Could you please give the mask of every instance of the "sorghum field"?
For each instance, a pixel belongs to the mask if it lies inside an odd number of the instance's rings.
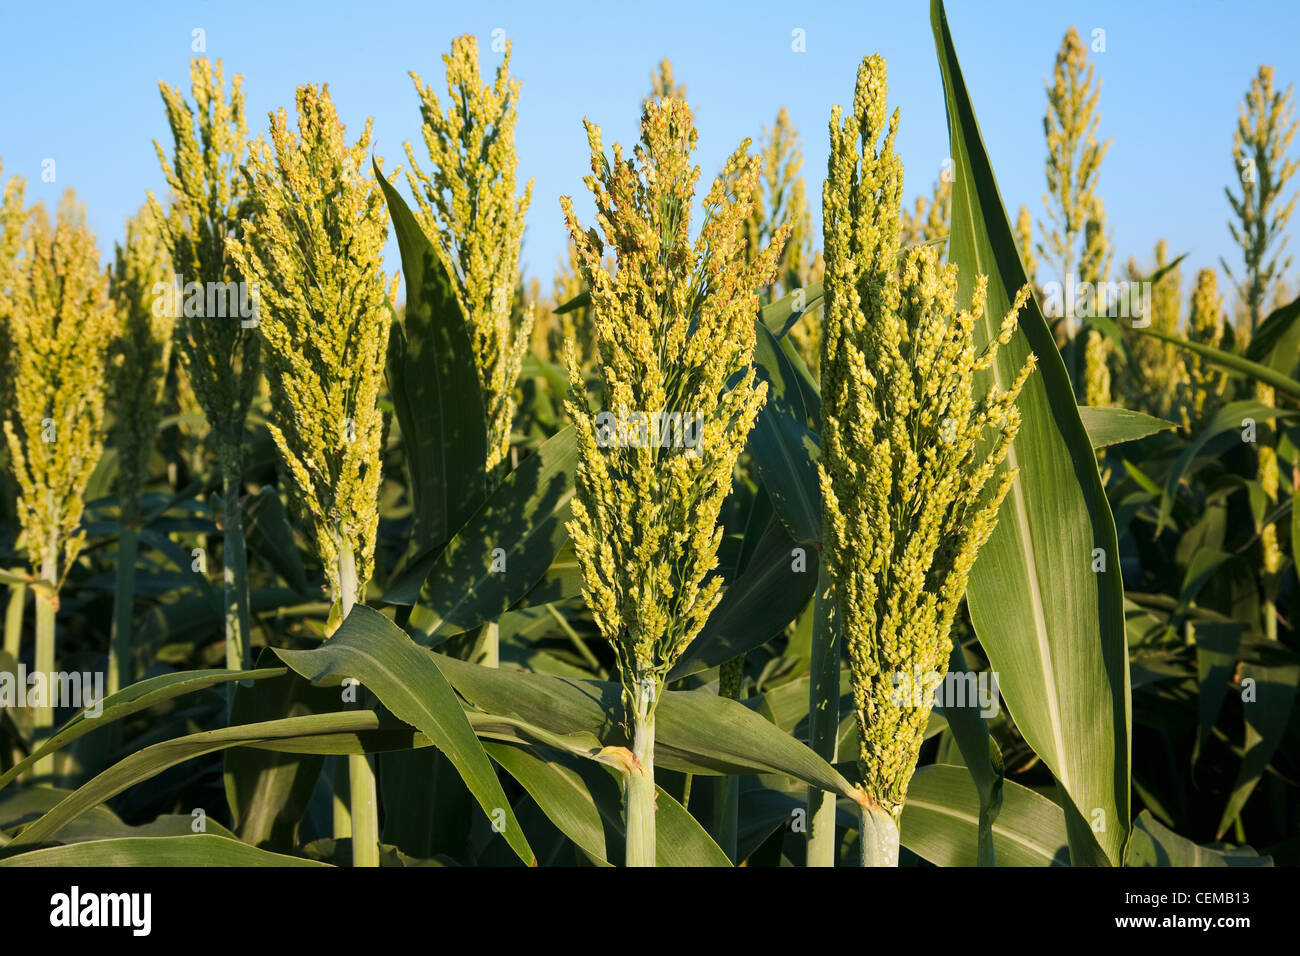
[[[0,174],[0,597],[0,867],[282,866],[1263,867],[1299,861],[1300,511],[1300,277],[1285,249],[1299,181],[1292,61],[1240,76],[1240,115],[1204,115],[1205,142],[1223,142],[1223,185],[1200,214],[1225,223],[1233,254],[1190,275],[1176,234],[1151,249],[1118,249],[1102,196],[1108,149],[1097,35],[1061,22],[1059,48],[1028,51],[1044,71],[1043,138],[1019,147],[1042,157],[1041,205],[1007,208],[980,127],[959,60],[1005,55],[961,43],[936,0],[930,12],[951,154],[929,193],[907,197],[889,64],[867,47],[819,126],[796,130],[784,108],[712,172],[697,159],[698,129],[727,104],[692,102],[669,61],[649,60],[638,142],[618,144],[589,116],[590,174],[542,207],[515,141],[527,103],[507,39],[438,34],[408,93],[424,135],[400,147],[368,122],[344,128],[329,85],[306,85],[270,116],[249,116],[239,65],[196,52],[188,75],[162,77],[155,105],[171,133],[154,145],[166,188],[145,190],[122,235],[96,237],[73,189],[53,208],[32,197],[39,167]],[[520,266],[525,224],[567,236],[568,252],[550,287]],[[826,168],[804,166],[800,143],[829,140]]]

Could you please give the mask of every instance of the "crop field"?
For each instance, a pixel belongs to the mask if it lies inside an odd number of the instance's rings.
[[[195,31],[188,68],[132,98],[160,130],[123,229],[96,234],[94,209],[6,124],[0,138],[0,867],[1272,867],[1300,862],[1300,541],[1300,276],[1287,247],[1300,181],[1292,61],[1253,64],[1232,82],[1234,111],[1201,110],[1197,141],[1222,171],[1194,212],[1214,229],[1121,249],[1135,231],[1112,193],[1110,116],[1161,107],[1109,101],[1107,31],[1038,8],[1057,45],[1014,52],[1041,72],[1032,139],[1007,145],[997,99],[974,97],[961,69],[1008,55],[964,38],[932,0],[925,47],[946,157],[904,180],[908,127],[892,65],[864,39],[813,122],[764,99],[770,123],[715,148],[728,103],[688,96],[692,76],[629,40],[621,56],[650,81],[619,117],[588,109],[576,59],[564,112],[590,153],[556,196],[532,179],[521,34],[427,29],[401,105],[420,134],[404,143],[322,67],[270,113],[251,110],[256,73]],[[539,236],[562,250],[553,280],[523,250]],[[1034,182],[998,180],[1007,152],[1030,157]],[[76,885],[50,922],[78,926]],[[781,27],[794,56],[817,34]]]

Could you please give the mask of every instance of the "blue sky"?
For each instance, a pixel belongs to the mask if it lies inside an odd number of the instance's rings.
[[[326,80],[350,129],[374,115],[377,152],[403,166],[402,142],[420,143],[418,104],[407,70],[442,88],[441,55],[459,32],[478,34],[486,71],[498,62],[488,45],[496,27],[513,41],[513,71],[523,82],[517,138],[521,177],[537,180],[523,251],[526,270],[548,287],[565,240],[558,196],[583,194],[588,155],[581,120],[585,115],[601,125],[609,142],[635,140],[640,101],[658,59],[669,56],[698,116],[701,164],[707,177],[745,135],[756,138],[784,104],[802,134],[808,192],[818,230],[830,107],[851,101],[857,62],[878,51],[888,58],[891,100],[903,111],[898,145],[907,167],[907,196],[929,190],[948,151],[941,85],[925,0],[842,3],[561,3],[361,3],[184,0],[164,4],[8,4],[2,16],[5,55],[0,62],[0,154],[4,174],[27,177],[30,198],[53,200],[70,185],[87,204],[105,259],[148,189],[163,187],[152,143],[167,133],[156,80],[186,87],[193,29],[204,29],[207,54],[243,75],[252,131],[264,129],[267,110],[292,104],[296,85]],[[1004,199],[1014,211],[1021,202],[1042,217],[1044,88],[1063,31],[1073,23],[1087,39],[1095,27],[1106,30],[1106,51],[1095,58],[1103,84],[1101,133],[1114,139],[1100,179],[1120,264],[1131,254],[1146,262],[1158,237],[1188,256],[1184,277],[1226,255],[1235,264],[1223,187],[1233,175],[1230,150],[1238,103],[1259,63],[1275,63],[1282,87],[1300,78],[1294,39],[1300,35],[1300,7],[1291,0],[1228,2],[1028,2],[951,0],[948,18]],[[41,182],[41,162],[56,159],[57,182]],[[792,30],[804,30],[807,52],[792,52]],[[590,204],[579,201],[579,213],[589,221]]]

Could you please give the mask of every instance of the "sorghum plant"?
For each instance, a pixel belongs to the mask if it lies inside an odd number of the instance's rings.
[[[1048,147],[1046,166],[1047,191],[1042,198],[1050,221],[1039,229],[1044,238],[1039,250],[1056,269],[1063,284],[1085,258],[1079,247],[1088,221],[1096,218],[1095,192],[1100,165],[1111,142],[1097,143],[1096,132],[1100,117],[1097,108],[1101,84],[1094,81],[1094,67],[1088,61],[1087,50],[1074,27],[1070,27],[1057,54],[1052,83],[1047,89],[1048,107],[1043,121]],[[1075,316],[1066,314],[1066,339],[1073,339],[1077,329]]]
[[[1224,190],[1236,220],[1227,223],[1233,238],[1243,250],[1244,269],[1239,280],[1224,259],[1220,263],[1234,282],[1247,319],[1247,331],[1252,334],[1263,316],[1268,299],[1291,265],[1291,258],[1282,256],[1287,241],[1284,233],[1299,196],[1284,202],[1283,193],[1300,165],[1300,161],[1286,157],[1297,128],[1291,87],[1284,91],[1275,91],[1273,66],[1261,65],[1240,108],[1238,124],[1234,132],[1233,159],[1242,192],[1238,198],[1226,186]]]
[[[1147,336],[1131,334],[1129,347],[1136,374],[1126,377],[1126,407],[1141,409],[1157,417],[1177,417],[1178,396],[1185,386],[1186,366],[1176,346]],[[1181,270],[1174,264],[1151,286],[1151,313],[1148,317],[1152,329],[1173,335],[1178,330],[1181,308]],[[1159,240],[1154,251],[1154,273],[1170,267],[1167,241]],[[1144,281],[1144,273],[1135,260],[1129,260],[1128,269],[1129,281]]]
[[[533,326],[532,309],[525,309],[519,321],[512,321],[512,299],[520,277],[519,252],[532,190],[531,179],[518,199],[515,194],[518,160],[514,140],[520,82],[509,74],[510,44],[490,86],[480,79],[477,42],[473,34],[455,38],[450,55],[444,54],[449,100],[445,109],[434,90],[415,73],[410,73],[421,100],[423,136],[432,168],[431,175],[421,170],[410,143],[404,145],[411,167],[407,175],[418,205],[417,220],[441,251],[469,324],[489,428],[487,468],[492,481],[504,474],[515,404],[514,390]]]
[[[1207,361],[1197,353],[1189,351],[1186,355],[1186,374],[1180,412],[1184,428],[1189,430],[1197,423],[1212,417],[1221,405],[1229,384],[1229,373]],[[1221,346],[1225,331],[1225,319],[1221,297],[1218,292],[1217,275],[1213,269],[1201,269],[1196,276],[1188,320],[1187,336],[1191,341],[1217,348]]]
[[[118,326],[110,360],[115,439],[118,456],[118,492],[121,528],[118,544],[117,584],[107,684],[109,694],[132,681],[130,669],[135,560],[138,547],[140,493],[148,479],[172,349],[174,318],[171,308],[157,308],[156,282],[171,287],[169,260],[154,214],[146,208],[127,223],[125,245],[118,244],[110,279],[110,291]]]
[[[150,192],[149,200],[176,274],[182,277],[185,304],[173,302],[178,322],[178,344],[190,384],[210,426],[217,447],[224,503],[224,597],[227,666],[236,670],[249,665],[250,612],[247,566],[240,498],[245,419],[260,375],[256,316],[246,317],[230,307],[230,294],[245,280],[228,253],[226,239],[239,236],[247,210],[247,191],[238,170],[247,152],[247,130],[240,75],[234,76],[227,96],[220,61],[214,66],[205,58],[194,58],[190,70],[194,110],[175,87],[159,82],[173,141],[173,159],[169,161],[161,145],[154,144],[171,193],[167,211]]]
[[[859,67],[853,112],[843,119],[839,106],[832,111],[829,171],[824,190],[827,307],[822,358],[822,433],[823,553],[843,624],[860,739],[859,768],[866,797],[862,842],[864,864],[891,865],[897,863],[898,823],[932,704],[916,684],[946,673],[952,628],[976,554],[993,530],[1000,502],[1013,481],[1014,470],[999,470],[1020,425],[1016,399],[1035,362],[1031,357],[1014,381],[977,397],[974,376],[992,365],[998,345],[1009,342],[1029,290],[1021,289],[994,342],[978,353],[972,330],[980,316],[986,280],[978,278],[970,311],[957,310],[957,266],[939,263],[933,248],[907,249],[899,265],[902,165],[894,150],[898,112],[886,120],[886,66],[881,56],[871,56]]]
[[[593,172],[584,180],[594,197],[603,244],[596,231],[584,232],[567,195],[560,200],[591,297],[595,333],[602,362],[605,407],[645,415],[646,427],[622,441],[589,410],[576,353],[570,348],[571,396],[567,410],[578,431],[579,457],[569,530],[583,577],[583,592],[599,628],[614,648],[634,742],[632,763],[626,772],[627,862],[632,865],[655,864],[654,714],[667,673],[718,603],[721,583],[713,573],[722,532],[717,520],[736,463],[766,392],[751,367],[759,289],[771,281],[790,227],[779,230],[770,245],[747,262],[743,232],[760,172],[760,160],[747,155],[748,140],[732,155],[703,202],[704,223],[693,247],[689,239],[692,203],[700,170],[689,162],[698,136],[685,101],[665,98],[644,108],[641,141],[627,160],[615,143],[612,163],[603,152],[599,127],[587,122]],[[661,422],[693,423],[693,441],[676,441]],[[618,264],[612,275],[601,267],[602,251],[610,247]],[[729,201],[727,182],[737,184]]]
[[[6,397],[3,427],[20,493],[16,504],[21,536],[33,572],[44,586],[36,592],[35,671],[51,675],[55,667],[55,619],[61,582],[83,547],[86,532],[80,529],[86,486],[103,452],[106,361],[114,327],[106,274],[100,270],[95,238],[85,223],[85,212],[70,190],[62,197],[53,226],[42,204],[23,213],[23,183],[11,181],[5,192],[3,243],[12,252],[0,290],[0,315],[4,336],[14,351],[7,359],[13,387]],[[53,726],[53,710],[47,695],[34,714],[37,731]],[[36,765],[37,775],[54,769],[47,758]]]
[[[230,252],[242,271],[261,288],[263,313],[258,328],[262,337],[275,422],[268,426],[292,479],[293,496],[324,569],[334,604],[333,620],[345,619],[363,593],[373,568],[378,516],[382,415],[378,407],[392,316],[381,262],[388,226],[382,196],[366,164],[371,141],[371,120],[356,143],[348,147],[327,87],[304,86],[297,91],[298,135],[291,131],[283,108],[271,116],[271,146],[257,145],[247,166],[252,218],[244,223],[244,238],[230,241]],[[366,754],[348,756],[354,863],[378,866],[377,812],[373,772]]]

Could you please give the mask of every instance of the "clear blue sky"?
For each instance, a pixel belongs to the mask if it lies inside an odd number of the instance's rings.
[[[163,187],[151,141],[168,139],[156,80],[186,87],[193,28],[205,29],[207,54],[243,75],[252,131],[262,130],[268,109],[291,105],[297,84],[327,81],[349,128],[374,115],[378,153],[403,166],[402,142],[420,142],[417,100],[407,70],[442,85],[441,55],[458,33],[477,33],[486,71],[498,61],[489,49],[491,30],[501,27],[513,42],[514,72],[523,82],[517,138],[521,177],[537,179],[523,253],[526,270],[548,287],[565,239],[557,197],[582,193],[588,158],[582,116],[602,124],[608,142],[635,140],[639,105],[654,65],[668,55],[698,114],[701,165],[708,177],[742,137],[757,136],[784,104],[802,134],[809,197],[818,229],[830,107],[851,101],[856,66],[863,55],[880,51],[889,62],[891,100],[903,110],[899,146],[907,168],[907,196],[929,189],[948,150],[942,93],[926,2],[724,3],[529,2],[420,3],[185,0],[166,4],[74,2],[62,5],[8,2],[0,18],[4,54],[0,62],[0,152],[5,174],[27,177],[30,197],[52,200],[71,185],[86,203],[106,259],[147,189]],[[1189,252],[1185,276],[1225,255],[1238,261],[1225,227],[1224,185],[1233,174],[1229,150],[1238,104],[1258,63],[1274,63],[1282,87],[1300,79],[1300,7],[1294,0],[1127,2],[1030,2],[951,0],[949,15],[957,48],[1004,198],[1013,212],[1022,201],[1042,216],[1044,81],[1065,28],[1106,30],[1107,51],[1095,57],[1103,84],[1101,133],[1115,139],[1100,180],[1121,264],[1131,253],[1146,261],[1156,239],[1167,236],[1174,252]],[[57,183],[41,183],[41,161],[57,160]],[[795,28],[805,30],[807,52],[791,52]]]

